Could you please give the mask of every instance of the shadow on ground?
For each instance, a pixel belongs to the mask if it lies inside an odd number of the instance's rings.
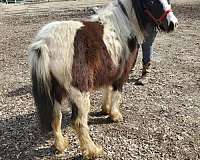
[[[33,113],[21,115],[2,120],[0,120],[0,138],[2,142],[0,146],[0,158],[5,159],[34,159],[38,158],[40,159],[48,157],[55,156],[56,152],[52,145],[53,141],[53,136],[51,132],[47,135],[45,135],[41,132],[38,124],[38,120],[37,113],[33,111]],[[104,115],[100,112],[90,112],[89,125],[104,124],[108,124],[113,122],[109,117]],[[26,96],[27,94],[31,94],[31,85],[25,85],[18,88],[8,92],[6,95],[8,97]],[[69,127],[71,123],[71,112],[63,113],[62,126],[63,129]],[[77,160],[82,159],[82,155],[76,155],[70,158]]]

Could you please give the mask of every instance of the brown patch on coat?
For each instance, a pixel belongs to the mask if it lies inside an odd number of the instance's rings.
[[[100,87],[104,85],[110,85],[112,84],[112,80],[115,76],[117,72],[117,68],[113,63],[111,57],[108,52],[106,46],[103,41],[103,29],[104,29],[102,24],[98,22],[83,22],[84,26],[80,29],[77,32],[74,41],[74,56],[72,70],[72,76],[73,80],[72,84],[76,87],[82,91],[87,91],[91,89],[95,89]]]
[[[119,63],[119,66],[115,66],[103,40],[103,34],[104,26],[99,22],[91,22],[83,21],[84,26],[79,29],[76,34],[74,41],[74,54],[72,70],[72,78],[73,80],[72,85],[77,88],[81,91],[88,91],[92,89],[96,89],[100,87],[111,85],[117,86],[114,88],[122,88],[123,83],[128,79],[128,75],[132,68],[135,62],[137,57],[136,50],[135,51],[137,41],[133,38],[127,39],[127,43],[132,54],[131,53],[127,61],[123,56]]]
[[[67,96],[67,93],[64,87],[59,84],[59,83],[53,75],[51,72],[51,77],[52,91],[52,95],[53,93],[52,97],[54,98],[61,104],[63,98]]]

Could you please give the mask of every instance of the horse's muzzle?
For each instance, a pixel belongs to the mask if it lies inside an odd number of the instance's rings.
[[[178,21],[174,14],[172,13],[174,12],[170,12],[169,14],[168,12],[167,18],[166,16],[168,23],[169,28],[168,26],[168,32],[174,31],[178,26]]]
[[[171,32],[174,31],[178,24],[179,23],[175,23],[175,25],[173,22],[169,22],[171,23],[169,24],[167,32]]]

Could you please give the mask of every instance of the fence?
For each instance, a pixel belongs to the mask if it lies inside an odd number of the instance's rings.
[[[36,15],[34,14],[41,15],[46,14],[46,12],[54,14],[52,13],[59,11],[60,15],[61,13],[67,10],[69,12],[75,10],[82,10],[93,7],[97,6],[101,6],[104,4],[109,2],[110,0],[6,0],[8,1],[12,1],[13,3],[6,4],[6,2],[2,3],[0,3],[0,17],[5,16],[27,15]],[[1,1],[7,1],[5,0],[0,0]],[[17,4],[15,4],[15,1],[16,1]]]
[[[49,2],[53,0],[0,0],[1,4],[2,3],[8,4],[13,3],[17,4],[22,3],[36,3]],[[54,0],[54,1],[55,1],[56,0]]]

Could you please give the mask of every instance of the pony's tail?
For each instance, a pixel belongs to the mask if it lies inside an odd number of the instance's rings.
[[[49,68],[49,54],[48,56],[49,51],[48,47],[44,41],[42,40],[41,40],[34,43],[33,44],[30,48],[29,53],[29,58],[31,65],[32,86],[33,95],[38,114],[39,115],[40,123],[41,130],[45,133],[46,133],[52,130],[51,123],[53,119],[54,100],[51,82],[51,76]]]

